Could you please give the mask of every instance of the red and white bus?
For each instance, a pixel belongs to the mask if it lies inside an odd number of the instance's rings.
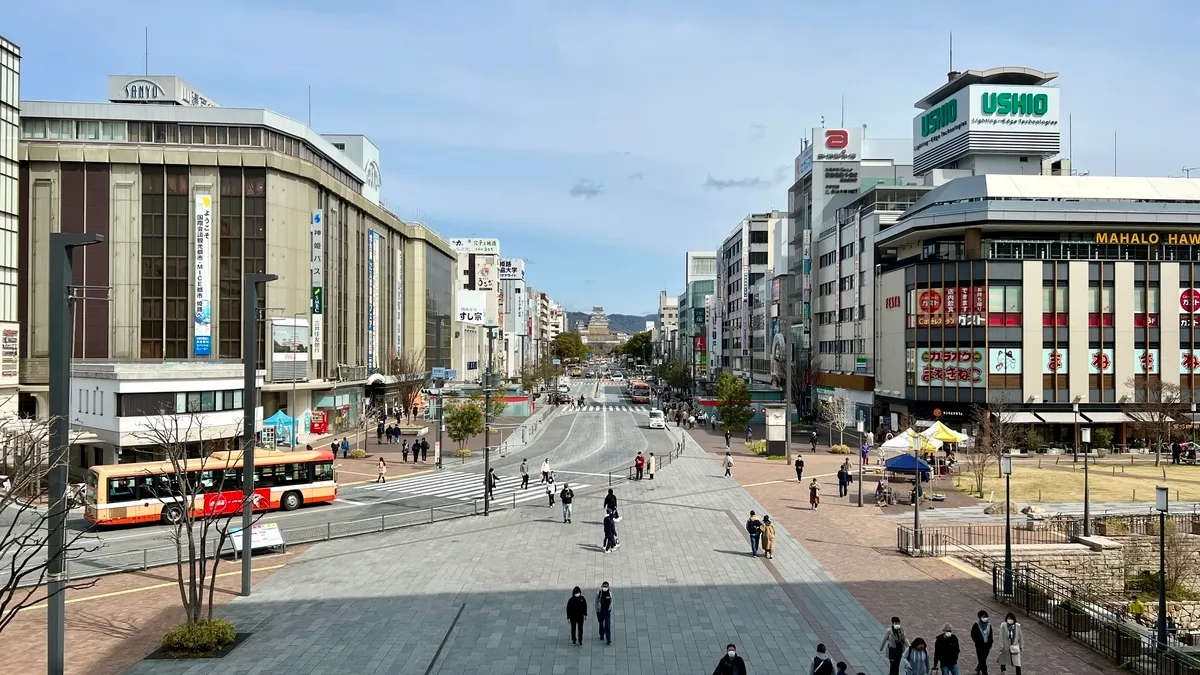
[[[635,379],[629,382],[628,392],[632,403],[650,403],[650,387],[643,380]]]
[[[86,478],[85,519],[100,526],[159,522],[174,523],[181,519],[186,509],[191,509],[193,516],[233,514],[242,511],[242,480],[243,464],[241,451],[213,452],[208,458],[187,460],[187,480],[194,495],[189,505],[180,495],[179,474],[170,461],[93,466]],[[284,452],[256,449],[254,472],[254,510],[294,510],[304,504],[333,501],[338,495],[332,450]]]

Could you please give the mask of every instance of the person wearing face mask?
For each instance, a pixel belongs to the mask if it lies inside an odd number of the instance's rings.
[[[900,665],[905,649],[909,643],[901,626],[899,617],[891,617],[891,628],[886,630],[880,650],[886,654],[889,664],[889,675],[900,675]]]
[[[823,643],[818,645],[811,669],[811,675],[836,675],[833,663],[829,657],[825,646]]]
[[[940,675],[960,675],[958,663],[960,648],[958,638],[953,632],[951,624],[946,623],[943,628],[943,633],[935,639],[933,663],[935,669],[940,668]]]
[[[599,637],[606,640],[608,645],[612,645],[611,626],[612,598],[609,583],[606,581],[602,583],[601,589],[597,596],[596,603],[596,610],[599,627]]]
[[[715,675],[748,675],[747,667],[742,657],[738,655],[734,644],[729,644],[725,655],[721,658],[712,674]]]
[[[568,601],[566,608],[567,617],[570,624],[571,636],[572,644],[581,646],[583,638],[583,628],[587,613],[587,606],[586,599],[583,597],[580,586],[573,587],[572,596]]]
[[[971,635],[977,654],[977,660],[976,675],[988,675],[987,661],[994,642],[993,633],[989,624],[989,617],[986,611],[980,610],[978,614],[978,621],[972,626]]]
[[[1015,615],[1011,612],[1006,615],[1005,623],[999,628],[1000,638],[1000,652],[998,657],[1001,673],[1007,673],[1006,666],[1012,666],[1015,670],[1015,675],[1021,675],[1023,643],[1023,635],[1021,625],[1017,623]]]
[[[917,637],[912,642],[902,659],[904,670],[904,675],[925,675],[931,672],[929,655],[927,651],[926,643],[923,638]]]

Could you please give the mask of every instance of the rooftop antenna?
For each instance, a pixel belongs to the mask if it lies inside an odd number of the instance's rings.
[[[144,26],[144,73],[147,77],[149,75],[148,60],[148,54],[149,50],[148,41],[148,26]]]
[[[845,98],[844,93],[841,97],[841,119],[840,126],[845,127]]]
[[[1114,177],[1118,176],[1117,151],[1117,133],[1114,129],[1113,138],[1113,150],[1114,154],[1113,159],[1113,173]]]
[[[820,120],[821,128],[824,128],[825,126],[825,117],[823,116],[822,115]]]
[[[949,72],[954,72],[953,53],[953,33],[951,30],[949,33]]]
[[[312,88],[310,84],[308,87],[308,105],[307,109],[308,117],[308,125],[311,130],[312,126]]]

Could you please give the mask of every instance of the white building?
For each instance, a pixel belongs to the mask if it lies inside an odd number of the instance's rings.
[[[500,278],[500,242],[493,238],[450,238],[449,242],[458,252],[457,267],[456,308],[453,327],[454,357],[453,367],[460,381],[472,382],[481,378],[489,366],[487,326],[503,327],[501,312],[502,307]],[[491,356],[494,372],[506,373],[508,360],[502,346],[502,336],[498,329]]]
[[[673,346],[671,342],[674,336],[678,334],[679,322],[679,301],[677,297],[669,296],[666,290],[662,290],[659,296],[658,316],[656,324],[650,326],[658,330],[653,336],[656,351],[655,358],[666,361],[673,352]]]
[[[729,370],[749,381],[753,365],[753,353],[764,348],[766,337],[765,325],[753,328],[753,304],[751,296],[753,287],[762,279],[773,275],[773,250],[772,239],[778,222],[787,216],[780,211],[750,214],[739,223],[717,252],[717,283],[720,336],[719,351],[722,361],[709,367]]]
[[[16,415],[18,408],[19,360],[20,327],[18,323],[18,213],[19,206],[18,193],[19,160],[18,149],[20,122],[19,118],[20,48],[0,36],[0,418]]]

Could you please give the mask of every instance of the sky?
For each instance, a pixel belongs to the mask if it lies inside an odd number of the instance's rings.
[[[1059,72],[1064,117],[1073,121],[1062,141],[1076,168],[1097,175],[1181,175],[1183,167],[1200,166],[1200,138],[1195,127],[1200,91],[1192,86],[1200,50],[1191,33],[1200,20],[1200,6],[1180,1],[1144,0],[1140,3],[1065,0],[961,6],[875,2],[810,3],[793,0],[571,0],[484,0],[329,3],[310,0],[209,0],[186,11],[167,10],[171,3],[108,0],[100,13],[79,0],[43,0],[6,6],[3,34],[23,47],[22,99],[104,101],[108,74],[143,74],[148,27],[150,74],[177,75],[224,106],[267,108],[305,122],[310,102],[312,126],[321,133],[363,133],[380,147],[383,202],[403,219],[418,218],[446,237],[499,237],[502,255],[527,259],[527,282],[576,312],[601,304],[609,313],[652,314],[660,291],[683,292],[685,250],[714,250],[747,213],[786,208],[794,158],[808,128],[840,125],[843,96],[846,126],[866,124],[871,138],[910,138],[914,102],[941,85],[949,68],[949,33],[954,33],[954,67],[959,70],[1018,65]]]

